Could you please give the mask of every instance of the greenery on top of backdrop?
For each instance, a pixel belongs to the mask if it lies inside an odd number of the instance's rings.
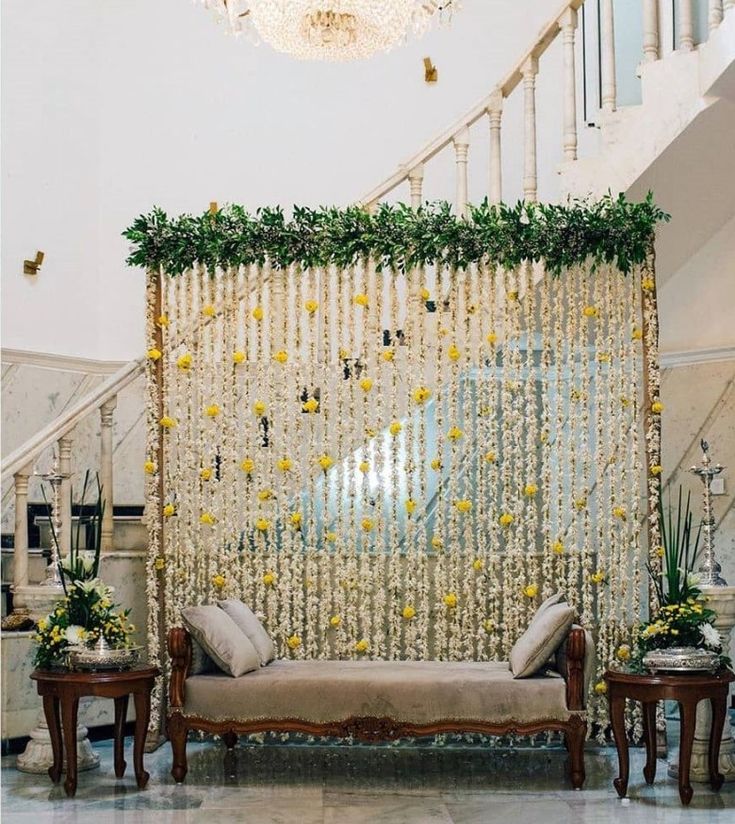
[[[513,206],[503,204],[470,206],[467,218],[458,218],[447,201],[414,209],[404,204],[380,204],[372,214],[360,206],[314,209],[295,207],[289,221],[281,207],[258,209],[254,216],[237,204],[197,216],[183,215],[171,219],[161,208],[137,218],[123,234],[133,245],[127,262],[132,266],[163,269],[168,275],[179,275],[195,263],[225,267],[269,262],[276,267],[299,264],[303,267],[350,266],[369,256],[379,268],[404,269],[427,264],[461,267],[482,261],[511,269],[525,260],[544,260],[546,268],[554,274],[588,259],[595,263],[614,263],[623,273],[646,259],[656,224],[670,217],[654,204],[651,193],[641,202],[629,202],[624,195],[558,205],[521,202]]]

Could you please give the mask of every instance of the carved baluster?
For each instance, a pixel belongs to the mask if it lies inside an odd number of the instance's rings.
[[[723,19],[723,0],[709,0],[708,28],[710,32],[719,26]]]
[[[71,453],[72,439],[70,435],[65,435],[58,440],[58,470],[63,479],[60,485],[60,497],[59,506],[60,528],[59,540],[61,557],[64,558],[69,555],[71,549],[72,521],[71,492],[72,488],[71,475]]]
[[[602,0],[600,13],[601,43],[601,97],[602,111],[611,112],[616,109],[616,66],[614,36],[614,17],[613,0]]]
[[[536,128],[535,81],[538,70],[538,60],[534,57],[530,57],[521,69],[524,89],[524,164],[523,193],[526,200],[533,201],[537,200],[537,161]]]
[[[560,19],[560,26],[562,34],[564,67],[564,81],[563,136],[564,156],[566,160],[575,160],[577,156],[577,126],[576,93],[575,44],[575,32],[577,24],[577,11],[570,7],[564,13]]]
[[[489,199],[491,203],[500,203],[502,199],[502,173],[501,150],[501,126],[503,102],[502,93],[498,92],[493,95],[487,109],[489,121],[490,141],[490,166]]]
[[[658,0],[644,0],[643,5],[643,58],[644,62],[652,62],[659,59],[659,31],[658,8]]]
[[[410,199],[412,208],[417,209],[422,205],[422,190],[424,174],[424,168],[422,163],[410,170],[408,177],[410,189]]]
[[[465,216],[467,210],[468,194],[468,164],[469,132],[466,127],[458,132],[454,137],[453,141],[455,150],[456,168],[456,212],[458,216]]]
[[[692,0],[680,0],[679,7],[679,49],[683,51],[691,51],[694,47],[694,36],[693,13]]]
[[[114,549],[113,487],[113,414],[117,404],[117,395],[100,406],[101,433],[100,438],[100,483],[102,487],[102,499],[104,503],[104,512],[101,527],[101,551],[108,552]]]
[[[29,582],[28,573],[28,529],[27,506],[29,477],[32,471],[32,465],[29,464],[14,475],[15,507],[15,520],[13,565],[13,590],[27,586]]]

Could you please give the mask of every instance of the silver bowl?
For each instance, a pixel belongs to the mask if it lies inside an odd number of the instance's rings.
[[[140,646],[117,649],[112,648],[105,644],[97,644],[91,648],[82,646],[69,648],[66,654],[67,666],[71,669],[96,671],[101,670],[124,670],[130,668],[139,660],[141,647]]]
[[[665,649],[654,650],[646,654],[642,660],[643,665],[652,673],[661,672],[677,672],[681,673],[694,672],[711,672],[717,669],[719,662],[719,656],[715,653],[701,648],[689,647],[673,647]]]

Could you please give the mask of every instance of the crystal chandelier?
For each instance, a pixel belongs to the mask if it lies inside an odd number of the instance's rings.
[[[436,20],[448,19],[459,6],[459,0],[201,0],[206,7],[211,9],[228,24],[234,34],[251,32],[276,50],[298,58],[337,61],[357,60],[368,57],[379,51],[386,51],[405,40],[411,31],[421,34]]]

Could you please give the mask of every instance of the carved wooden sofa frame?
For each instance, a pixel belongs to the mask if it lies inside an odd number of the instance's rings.
[[[296,732],[314,736],[351,737],[369,743],[444,733],[476,733],[492,735],[532,735],[546,731],[563,732],[568,753],[571,785],[579,790],[585,781],[584,750],[587,728],[584,712],[584,677],[585,631],[575,626],[566,639],[566,673],[562,673],[566,683],[566,705],[574,713],[568,720],[540,719],[531,723],[509,722],[497,724],[469,719],[420,724],[406,723],[385,717],[354,716],[338,722],[315,723],[293,718],[283,718],[248,721],[236,720],[217,720],[184,714],[185,684],[192,662],[192,644],[188,631],[179,627],[170,629],[168,636],[168,649],[171,661],[167,733],[171,743],[173,756],[172,776],[177,783],[183,782],[187,773],[186,746],[188,731],[197,730],[221,736],[228,750],[234,748],[240,735],[267,732]]]

